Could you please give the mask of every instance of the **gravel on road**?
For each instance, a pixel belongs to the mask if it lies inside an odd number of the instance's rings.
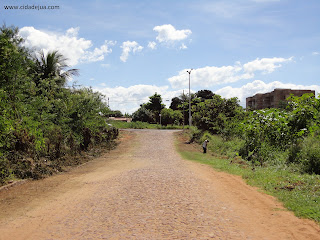
[[[176,131],[168,130],[127,130],[121,133],[128,137],[117,149],[106,155],[69,173],[45,181],[55,181],[55,187],[53,192],[35,200],[29,196],[30,204],[20,208],[19,212],[0,219],[0,239],[95,239],[279,239],[320,239],[320,229],[318,225],[310,221],[297,218],[283,208],[275,199],[248,186],[241,179],[224,173],[220,173],[200,164],[183,160],[176,151],[174,135]],[[23,188],[25,189],[29,186],[17,186]],[[37,184],[32,186],[37,189]],[[26,189],[24,194],[29,193]]]

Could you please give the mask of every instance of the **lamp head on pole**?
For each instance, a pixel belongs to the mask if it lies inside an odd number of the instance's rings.
[[[189,69],[191,70],[187,71],[190,75],[192,73],[190,72],[194,69]]]

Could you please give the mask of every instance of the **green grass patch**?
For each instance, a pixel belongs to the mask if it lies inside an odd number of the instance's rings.
[[[127,122],[111,120],[108,120],[108,123],[117,128],[122,129],[180,129],[184,128],[182,126],[174,125],[168,125],[166,126],[158,124],[152,124],[144,122],[136,121],[138,122]]]
[[[218,170],[232,174],[241,176],[250,185],[258,187],[268,194],[273,196],[283,203],[286,208],[294,212],[296,216],[315,220],[316,222],[320,223],[320,175],[301,174],[283,165],[274,166],[254,167],[248,162],[243,160],[238,157],[227,157],[228,153],[224,156],[218,156],[210,150],[207,154],[202,154],[200,145],[198,152],[191,148],[191,145],[189,151],[186,143],[182,148],[182,144],[178,141],[178,150],[182,157],[186,159],[209,165]]]

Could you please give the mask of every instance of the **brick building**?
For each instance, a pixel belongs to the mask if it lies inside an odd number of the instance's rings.
[[[279,107],[279,103],[283,102],[284,101],[292,94],[299,97],[306,93],[313,93],[315,96],[315,91],[313,90],[298,90],[286,89],[282,89],[276,88],[278,89],[274,89],[274,91],[268,93],[260,94],[260,93],[255,95],[251,97],[246,98],[246,108],[255,110],[258,109],[271,108],[275,108]]]

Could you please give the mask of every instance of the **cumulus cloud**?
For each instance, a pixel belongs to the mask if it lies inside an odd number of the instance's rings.
[[[123,49],[120,57],[121,61],[126,62],[128,58],[130,53],[132,52],[134,53],[142,51],[143,47],[138,44],[137,42],[133,41],[125,41],[127,42],[123,42],[121,48]]]
[[[191,80],[193,86],[197,86],[208,87],[224,83],[230,83],[238,81],[242,79],[249,79],[253,77],[251,74],[245,73],[241,73],[242,68],[236,65],[235,66],[209,67],[209,66],[202,68],[195,69],[191,71]],[[188,75],[186,71],[190,69],[184,69],[179,72],[179,74],[168,79],[171,84],[174,88],[186,87],[188,84]]]
[[[119,110],[124,113],[132,113],[137,110],[140,106],[140,104],[146,103],[149,101],[149,97],[155,94],[155,92],[161,95],[164,103],[168,103],[165,99],[170,99],[177,95],[177,91],[169,91],[167,86],[143,85],[135,85],[128,87],[120,87],[122,86],[112,88],[106,87],[94,88],[95,91],[99,91],[107,98],[109,98],[110,108],[114,110]]]
[[[111,46],[113,46],[117,43],[113,41],[105,41],[101,47],[91,50],[93,45],[91,40],[87,40],[83,38],[79,38],[78,35],[80,28],[72,28],[68,29],[65,33],[60,33],[43,31],[36,29],[33,27],[24,27],[19,30],[19,35],[25,39],[24,45],[28,48],[32,48],[38,50],[44,50],[45,52],[57,50],[62,54],[68,59],[67,63],[71,66],[77,65],[78,63],[89,62],[94,62],[103,60],[106,56],[112,52]]]
[[[187,39],[192,33],[192,31],[188,29],[180,30],[176,30],[175,27],[170,24],[166,24],[166,25],[157,26],[152,29],[157,32],[158,32],[158,36],[156,38],[158,42],[163,43],[172,43],[177,41],[181,41]]]
[[[148,48],[152,49],[152,50],[156,49],[156,42],[153,41],[148,43]]]
[[[245,72],[247,72],[251,73],[257,71],[261,71],[266,74],[268,73],[272,73],[275,69],[280,67],[282,66],[280,63],[288,62],[293,60],[293,57],[291,57],[287,59],[285,58],[264,58],[260,59],[258,58],[255,60],[247,63],[243,65],[243,68]]]
[[[316,94],[320,92],[320,86],[316,85],[298,85],[290,83],[282,83],[278,81],[270,82],[271,83],[266,83],[260,80],[256,80],[238,88],[228,86],[215,91],[215,93],[220,95],[225,98],[229,98],[236,97],[240,100],[240,103],[244,108],[246,104],[246,98],[254,95],[258,93],[265,93],[273,91],[276,88],[302,89],[316,90]]]
[[[281,63],[292,61],[292,57],[287,59],[283,58],[269,58],[257,59],[253,61],[247,63],[243,65],[238,61],[234,66],[223,66],[221,67],[209,66],[192,70],[191,74],[192,84],[194,86],[208,87],[220,84],[231,83],[236,82],[240,80],[245,80],[254,78],[256,72],[271,73],[277,68],[281,67]],[[186,87],[188,84],[188,78],[187,69],[183,69],[177,75],[172,77],[168,79],[172,87],[177,88]]]
[[[105,40],[104,44],[99,48],[95,48],[92,52],[88,51],[87,50],[83,56],[82,56],[81,60],[85,62],[93,62],[100,61],[104,60],[104,57],[112,52],[112,50],[109,46],[113,46],[117,43],[114,41],[109,41]]]
[[[311,52],[313,53],[311,54],[315,56],[320,54],[320,52],[318,52],[314,51],[315,52]]]

